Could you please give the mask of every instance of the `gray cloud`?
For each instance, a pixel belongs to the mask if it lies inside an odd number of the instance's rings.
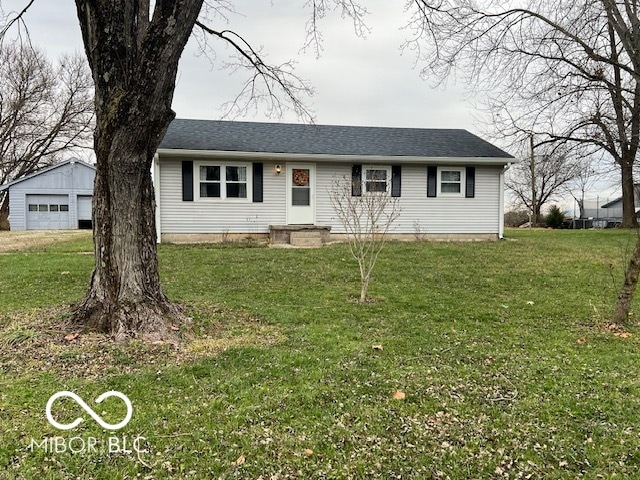
[[[302,7],[304,2],[289,0],[263,2],[236,0],[232,3],[238,14],[227,14],[228,25],[220,18],[213,18],[213,28],[229,28],[241,34],[256,47],[262,46],[269,62],[278,63],[293,59],[297,62],[296,74],[310,81],[317,93],[311,100],[318,123],[385,126],[463,128],[479,133],[473,119],[473,108],[464,100],[463,87],[454,85],[436,89],[431,88],[428,81],[422,80],[410,54],[401,56],[399,48],[407,33],[400,30],[406,20],[402,3],[385,0],[371,0],[365,3],[371,14],[367,20],[371,30],[366,39],[355,36],[350,19],[343,19],[336,11],[320,24],[324,41],[320,59],[312,51],[300,52],[305,40],[305,28],[310,12]],[[228,70],[220,70],[228,48],[221,44],[217,44],[217,53],[212,65],[209,59],[197,55],[197,43],[191,40],[182,57],[173,106],[180,118],[220,118],[223,113],[220,105],[236,96],[244,79],[240,74],[230,76]],[[40,1],[35,3],[27,18],[33,43],[46,50],[51,57],[83,50],[80,33],[73,2]],[[11,0],[3,3],[6,12],[20,9],[25,1]],[[263,112],[258,112],[245,120],[267,120]],[[282,120],[298,121],[291,113]]]

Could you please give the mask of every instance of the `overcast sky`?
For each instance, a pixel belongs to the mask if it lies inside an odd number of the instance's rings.
[[[314,51],[300,52],[305,40],[305,25],[310,15],[309,9],[303,8],[305,0],[232,0],[237,14],[228,13],[228,25],[219,19],[211,22],[211,26],[219,29],[228,28],[241,34],[255,47],[263,47],[268,63],[281,63],[291,59],[297,61],[296,73],[311,83],[316,93],[310,101],[318,123],[358,125],[439,128],[464,128],[480,135],[480,126],[474,123],[472,106],[464,98],[463,85],[450,85],[446,88],[433,89],[429,81],[422,80],[411,52],[401,56],[400,47],[408,34],[400,28],[408,21],[402,1],[369,0],[365,2],[370,14],[366,21],[371,30],[366,39],[356,37],[351,20],[341,18],[339,12],[331,13],[320,25],[324,40],[321,57],[317,59]],[[192,40],[183,55],[173,105],[179,118],[219,119],[223,114],[222,104],[234,98],[239,91],[245,78],[240,74],[230,76],[229,72],[220,68],[228,48],[219,41],[217,63],[212,66],[210,60],[199,55],[196,42]],[[33,43],[45,49],[51,57],[76,51],[82,52],[81,39],[73,0],[36,0],[27,18]],[[5,13],[22,8],[26,0],[3,0]],[[260,112],[237,120],[269,121],[264,112]],[[283,121],[297,122],[293,114],[284,116]]]
[[[305,42],[305,25],[311,15],[305,0],[230,0],[237,13],[227,13],[227,22],[215,18],[209,22],[211,28],[232,30],[240,34],[255,48],[262,48],[268,63],[278,64],[291,60],[297,61],[296,74],[310,82],[316,93],[309,101],[318,124],[433,128],[464,128],[490,141],[483,125],[474,119],[480,116],[471,103],[479,99],[470,96],[464,85],[449,82],[446,88],[433,88],[433,80],[419,78],[422,65],[410,52],[401,53],[400,48],[410,33],[402,29],[408,19],[403,0],[366,0],[365,4],[370,13],[366,21],[371,30],[365,39],[355,36],[352,21],[341,18],[339,11],[328,15],[320,24],[323,40],[321,56],[317,59],[315,51],[300,51]],[[238,94],[246,78],[241,73],[232,75],[221,67],[230,49],[222,42],[211,42],[217,52],[213,61],[198,54],[198,43],[192,40],[182,56],[173,105],[179,118],[220,119],[225,113],[222,106]],[[65,53],[84,52],[73,0],[36,0],[26,18],[33,43],[43,49],[53,58]],[[5,13],[22,9],[28,0],[1,0]],[[279,121],[266,116],[263,110],[234,120]],[[617,190],[616,181],[611,185],[598,186],[598,192]],[[297,122],[302,121],[291,113],[284,116],[280,121]]]

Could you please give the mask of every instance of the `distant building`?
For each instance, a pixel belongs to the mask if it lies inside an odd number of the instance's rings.
[[[9,217],[11,230],[29,230],[76,229],[91,228],[91,223],[93,184],[95,176],[95,167],[76,159],[70,159],[64,162],[48,167],[4,185],[0,186],[0,192],[8,189],[9,197]]]
[[[582,209],[580,218],[586,220],[590,220],[588,227],[605,228],[619,225],[622,221],[623,214],[622,211],[622,195],[612,200],[606,199],[585,202],[585,208]],[[640,210],[640,184],[634,184],[634,195],[636,207],[636,215]]]

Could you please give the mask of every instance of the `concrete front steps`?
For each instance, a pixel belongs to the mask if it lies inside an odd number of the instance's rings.
[[[329,241],[331,226],[303,225],[270,225],[270,237],[271,241],[274,246],[283,246],[288,245],[296,247],[306,247],[311,248],[316,247],[320,247]]]

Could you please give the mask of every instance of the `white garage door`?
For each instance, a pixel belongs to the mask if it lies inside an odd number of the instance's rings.
[[[67,195],[26,195],[27,202],[26,225],[28,230],[69,229],[69,199]]]
[[[91,229],[92,209],[92,197],[90,196],[79,195],[77,198],[78,222],[78,228],[83,229]]]

